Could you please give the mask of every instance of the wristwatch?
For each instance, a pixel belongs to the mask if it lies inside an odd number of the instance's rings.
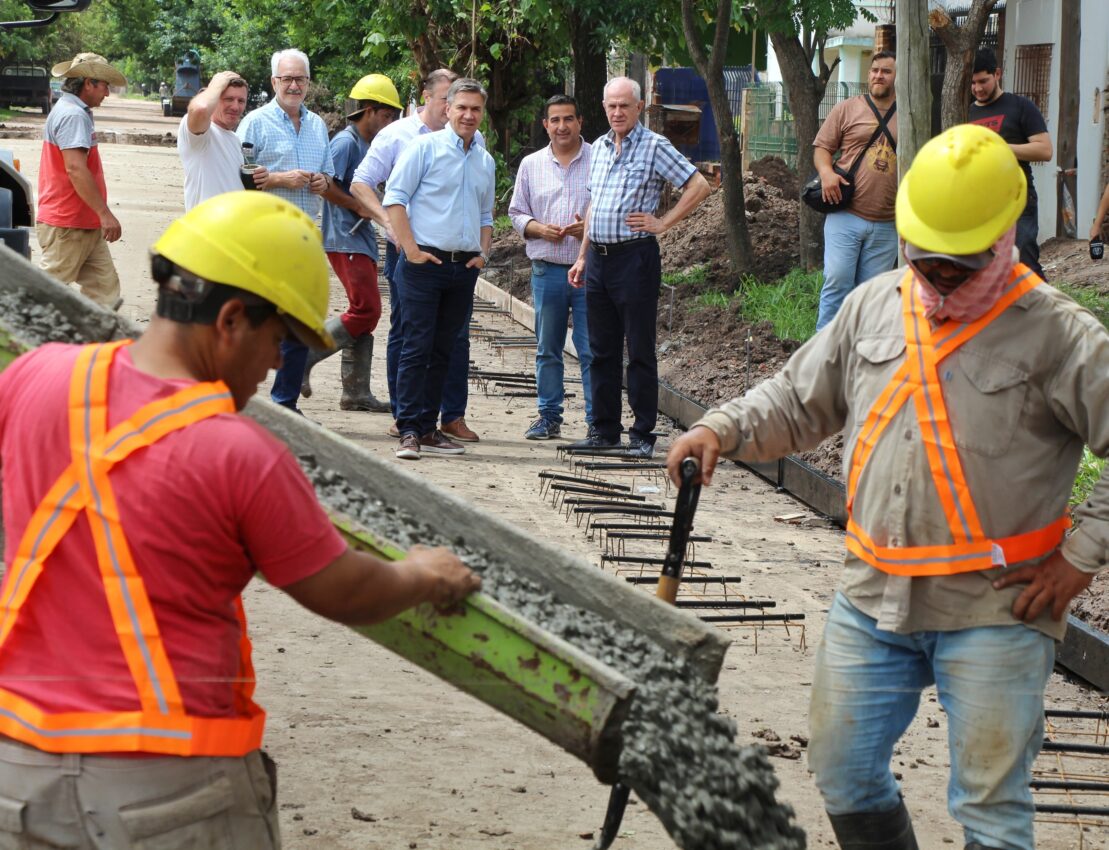
[[[488,264],[489,257],[488,253],[480,252],[479,255],[483,261],[483,266]]]

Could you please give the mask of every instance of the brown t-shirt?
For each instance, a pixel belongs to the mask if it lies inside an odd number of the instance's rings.
[[[895,200],[898,182],[896,153],[883,133],[865,153],[865,161],[860,164],[854,179],[855,191],[848,210],[862,218],[873,221],[889,221],[895,218]],[[842,148],[843,153],[837,164],[843,171],[848,171],[877,128],[878,121],[863,95],[836,103],[814,139],[814,146],[827,150],[833,155]],[[891,135],[897,140],[897,118],[895,114],[888,125]]]

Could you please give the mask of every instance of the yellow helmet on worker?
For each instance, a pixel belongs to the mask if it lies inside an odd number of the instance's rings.
[[[399,110],[403,109],[398,91],[391,79],[382,74],[374,73],[363,77],[355,83],[348,97],[350,101],[373,101]]]
[[[896,199],[896,228],[905,242],[921,251],[936,255],[971,256],[985,253],[1015,224],[1025,207],[1027,195],[1027,181],[1014,154],[999,134],[983,126],[963,124],[951,128],[929,141],[920,149],[900,184]]]
[[[203,202],[172,223],[152,248],[154,276],[164,290],[173,279],[181,290],[181,274],[174,274],[164,261],[185,272],[191,286],[184,287],[186,302],[191,291],[203,298],[203,283],[221,284],[253,294],[272,305],[291,330],[301,341],[313,348],[334,348],[334,341],[325,327],[329,294],[329,267],[325,256],[321,232],[312,220],[294,205],[265,191],[239,191],[222,194]]]

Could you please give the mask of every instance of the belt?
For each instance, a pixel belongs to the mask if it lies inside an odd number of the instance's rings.
[[[639,247],[656,242],[654,235],[644,238],[639,238],[613,243],[602,243],[590,242],[590,247],[602,256],[606,256],[623,252],[630,249]]]
[[[445,251],[431,246],[421,245],[416,245],[420,250],[429,254],[445,262],[458,263],[465,263],[476,257],[480,256],[480,252],[470,251]]]

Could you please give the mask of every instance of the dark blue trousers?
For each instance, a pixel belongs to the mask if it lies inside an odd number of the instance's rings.
[[[1038,203],[1027,205],[1018,220],[1015,244],[1020,253],[1020,261],[1028,266],[1046,281],[1046,276],[1039,262],[1038,227]]]
[[[271,390],[271,399],[276,403],[296,411],[308,353],[307,347],[297,339],[290,337],[281,343],[282,367],[277,371]]]
[[[477,268],[466,268],[464,263],[409,264],[401,256],[397,266],[404,290],[404,319],[397,378],[397,426],[400,433],[421,436],[434,430],[442,403],[448,368],[461,332],[466,329],[472,309],[474,290],[478,273]]]
[[[658,382],[656,348],[657,307],[661,281],[661,267],[658,243],[654,238],[640,240],[606,256],[591,248],[586,261],[586,298],[590,349],[592,353],[591,380],[593,426],[601,437],[610,440],[619,439],[621,432],[623,354],[626,341],[628,357],[627,391],[634,418],[629,434],[652,444],[658,409]]]
[[[399,250],[391,243],[386,242],[386,255],[383,273],[389,281],[390,305],[390,327],[388,337],[386,359],[387,380],[393,416],[395,420],[399,418],[397,386],[397,378],[400,358],[403,318],[403,299],[398,267]],[[451,355],[446,379],[443,388],[440,410],[442,423],[450,423],[465,415],[468,399],[468,380],[470,353],[469,329],[470,317],[469,312]]]

